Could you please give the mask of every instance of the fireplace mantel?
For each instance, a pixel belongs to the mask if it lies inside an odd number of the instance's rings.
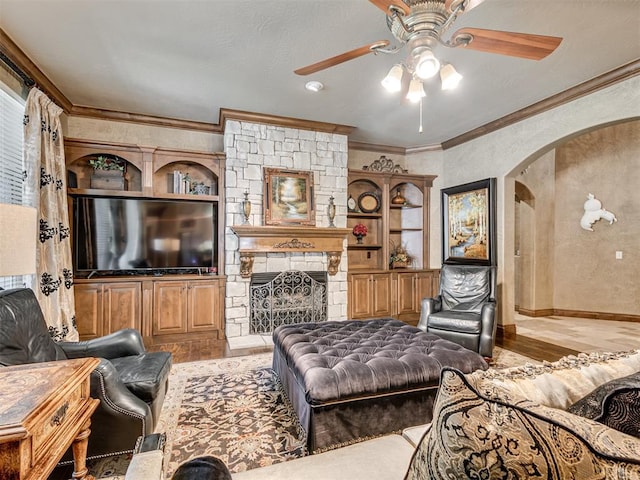
[[[326,252],[328,257],[328,275],[335,275],[338,270],[346,236],[351,230],[347,228],[293,226],[269,226],[235,225],[230,228],[239,237],[240,269],[240,275],[245,278],[251,277],[252,271],[254,254],[285,253]]]

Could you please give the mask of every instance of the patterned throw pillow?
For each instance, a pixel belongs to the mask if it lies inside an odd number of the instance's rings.
[[[640,372],[607,382],[596,389],[568,408],[568,412],[587,418],[593,419],[610,427],[636,437],[640,437],[640,389]]]
[[[480,394],[461,372],[447,368],[442,371],[441,385],[434,409],[432,426],[416,449],[405,480],[500,479],[523,479],[536,478],[554,480],[573,479],[577,480],[602,479],[640,480],[640,440],[629,436],[593,421],[576,416],[561,410],[535,404],[527,400],[516,400],[512,403],[499,398],[498,394],[487,396]]]

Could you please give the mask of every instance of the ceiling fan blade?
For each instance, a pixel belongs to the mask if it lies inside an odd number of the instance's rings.
[[[344,53],[321,61],[298,69],[293,72],[302,76],[311,74],[339,64],[359,57],[375,51],[376,48],[385,47],[389,45],[389,41],[385,40],[381,40],[355,49]]]
[[[383,11],[386,15],[390,15],[392,13],[390,9],[392,6],[402,11],[405,15],[409,15],[411,11],[410,7],[401,0],[370,0],[370,2]]]
[[[462,28],[452,35],[450,45],[459,46],[474,50],[536,60],[540,60],[554,51],[562,41],[561,37],[538,35],[474,28]]]

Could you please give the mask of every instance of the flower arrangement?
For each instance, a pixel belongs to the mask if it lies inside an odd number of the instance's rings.
[[[125,165],[122,161],[112,157],[101,155],[99,155],[94,158],[89,159],[89,164],[96,170],[105,170],[109,171],[118,170],[124,172]]]
[[[352,231],[353,235],[357,237],[360,236],[366,236],[368,232],[368,231],[367,227],[363,224],[359,223],[354,226]]]
[[[400,246],[396,247],[392,241],[392,249],[390,255],[390,264],[392,268],[401,268],[409,266],[413,260],[404,247]]]

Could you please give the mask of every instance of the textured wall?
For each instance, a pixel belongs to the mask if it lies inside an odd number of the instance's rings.
[[[514,300],[514,193],[515,178],[529,163],[568,139],[599,126],[622,120],[640,117],[640,76],[636,76],[537,115],[442,152],[428,152],[412,155],[411,161],[415,164],[431,162],[434,157],[442,157],[442,175],[439,179],[440,189],[488,177],[497,177],[498,292],[500,296],[499,321],[503,324],[513,324]],[[437,241],[432,243],[431,252],[432,266],[435,258],[439,258],[441,241],[438,234]],[[436,213],[431,219],[432,232],[439,228],[440,214]]]
[[[556,179],[554,301],[554,308],[561,309],[630,314],[640,315],[640,250],[640,120],[607,127],[577,137],[557,148],[556,161]],[[610,226],[607,221],[601,220],[593,224],[593,232],[582,229],[579,222],[584,212],[583,207],[589,193],[593,193],[606,209],[614,213],[619,220]],[[623,260],[615,259],[615,251],[623,251]]]
[[[555,212],[555,151],[550,151],[528,166],[516,179],[525,191],[521,193],[520,218],[513,230],[519,230],[520,246],[520,271],[515,273],[521,283],[515,283],[520,293],[518,307],[529,310],[541,310],[553,308],[554,268],[554,234]]]

